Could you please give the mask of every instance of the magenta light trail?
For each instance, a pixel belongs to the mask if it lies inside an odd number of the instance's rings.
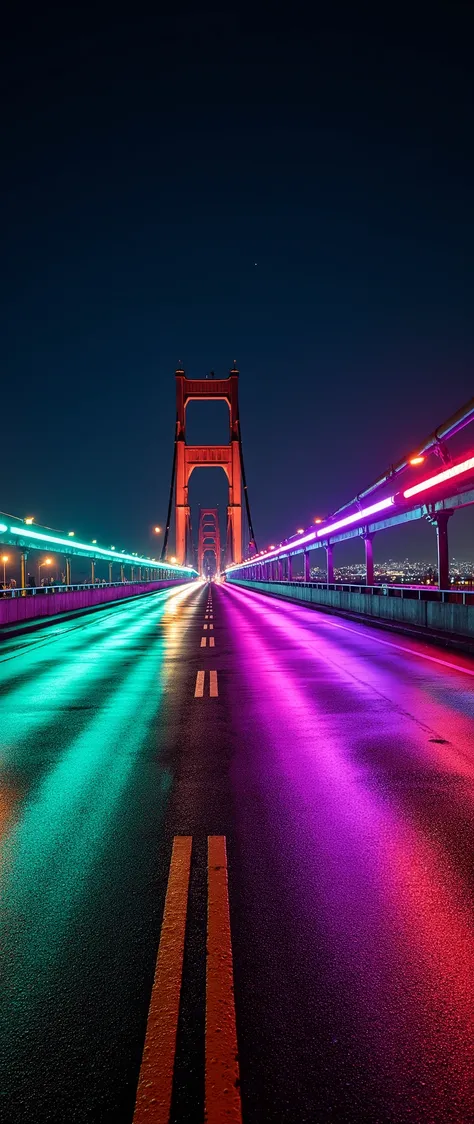
[[[444,470],[436,475],[421,482],[405,490],[403,493],[404,498],[408,499],[426,490],[474,469],[474,457],[471,457],[457,465]]]
[[[362,522],[367,518],[393,505],[395,500],[395,496],[390,496],[368,507],[357,511],[331,524],[321,527],[316,533],[318,538],[322,537],[326,537],[335,531],[357,522]]]
[[[300,538],[288,541],[287,543],[261,554],[255,556],[240,563],[235,563],[225,568],[228,571],[238,568],[239,569],[249,565],[254,565],[283,554],[287,554],[295,548],[314,540],[317,532],[313,531]]]

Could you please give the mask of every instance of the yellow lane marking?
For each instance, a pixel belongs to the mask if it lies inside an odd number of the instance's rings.
[[[214,637],[210,637],[209,640],[209,645],[210,647],[214,647],[215,645],[215,641]]]
[[[204,689],[204,676],[205,674],[203,670],[197,671],[195,690],[194,697],[203,697]]]
[[[175,836],[173,845],[162,926],[148,1017],[146,1034],[136,1098],[133,1124],[168,1124],[170,1115],[173,1075],[181,985],[192,846],[192,838],[187,836]]]
[[[210,630],[213,630],[213,624],[210,624],[209,626]],[[206,627],[205,625],[204,627]]]
[[[208,615],[206,612],[205,617],[204,619],[206,620],[208,619]]]
[[[217,675],[217,671],[211,669],[210,674],[210,697],[218,697],[218,688]]]
[[[201,647],[206,647],[207,638],[206,637],[202,637],[201,640]]]
[[[208,841],[208,913],[207,936],[205,1057],[205,1119],[208,1124],[242,1124],[242,1112],[240,1095],[233,976],[233,965],[229,908],[226,845],[225,836],[209,836]]]
[[[203,630],[207,630],[208,626],[209,625],[205,624],[203,626]]]

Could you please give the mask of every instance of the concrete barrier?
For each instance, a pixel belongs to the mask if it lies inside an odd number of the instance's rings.
[[[230,584],[273,595],[293,602],[310,604],[331,611],[364,616],[385,625],[427,632],[427,636],[435,633],[448,643],[450,636],[474,640],[474,604],[463,604],[439,600],[420,599],[411,596],[403,597],[356,591],[352,592],[327,589],[322,589],[311,583],[261,582],[239,579],[225,578]]]
[[[40,593],[26,596],[0,597],[0,628],[31,620],[90,609],[122,600],[185,584],[187,579],[177,579],[143,583],[132,583],[116,586],[100,586],[55,593]]]

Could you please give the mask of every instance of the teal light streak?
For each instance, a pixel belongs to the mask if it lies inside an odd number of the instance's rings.
[[[165,676],[166,637],[160,636],[120,681],[119,686],[105,698],[101,708],[29,795],[19,822],[4,845],[4,867],[2,881],[1,944],[6,961],[3,965],[4,979],[12,974],[21,993],[30,991],[30,1018],[33,999],[39,1003],[42,986],[49,981],[62,946],[64,932],[68,930],[72,913],[80,907],[86,908],[91,892],[100,893],[100,878],[106,881],[123,813],[123,805],[132,776],[153,733],[153,725],[160,708]],[[156,803],[161,818],[171,783],[170,769],[157,763],[155,782]],[[90,881],[92,869],[100,869],[102,860],[106,866],[91,890]],[[10,1007],[7,1017],[11,1033],[15,1011]],[[22,1022],[21,1003],[16,1014]]]
[[[89,621],[85,629],[69,630],[55,642],[39,650],[35,647],[23,654],[17,671],[22,680],[26,671],[34,673],[34,681],[23,682],[6,693],[2,707],[2,721],[0,727],[0,769],[20,767],[29,771],[29,763],[33,764],[37,755],[36,737],[39,731],[54,723],[61,708],[77,704],[85,694],[93,698],[93,693],[103,680],[119,674],[120,665],[130,658],[131,651],[149,633],[154,632],[162,617],[178,597],[178,591],[163,590],[157,593],[146,605],[133,603],[118,611],[115,607],[98,621]],[[4,690],[16,675],[8,656],[5,662],[0,661],[0,690]],[[88,641],[87,658],[81,657],[86,636]],[[192,585],[180,588],[181,593]]]
[[[8,528],[7,527],[5,524],[0,523],[0,533],[6,532]]]
[[[150,568],[171,570],[180,573],[196,573],[193,567],[174,565],[168,562],[156,562],[149,558],[136,557],[137,555],[120,552],[120,559]],[[46,534],[42,532],[33,531],[28,528],[11,526],[9,530],[11,534],[19,535],[23,538],[68,547],[72,546],[70,539]],[[85,544],[74,539],[74,548],[82,550],[88,555],[99,554],[110,559],[117,559],[117,551],[97,546],[91,552],[91,544]],[[6,526],[0,524],[0,532],[8,530]]]

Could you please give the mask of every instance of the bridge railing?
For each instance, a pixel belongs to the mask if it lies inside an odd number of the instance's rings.
[[[454,587],[447,589],[439,589],[438,587],[422,585],[397,585],[389,583],[380,583],[373,585],[362,583],[305,581],[296,579],[278,578],[271,579],[267,578],[262,579],[249,577],[249,584],[256,586],[260,584],[268,586],[273,584],[286,586],[290,589],[301,587],[305,589],[311,588],[344,593],[356,593],[366,595],[377,595],[422,601],[435,601],[443,603],[454,603],[466,605],[474,605],[474,590],[466,590]],[[228,580],[232,581],[231,574]]]
[[[158,581],[162,581],[161,576],[148,579],[138,579],[113,582],[101,581],[68,584],[64,583],[58,583],[53,585],[41,586],[12,587],[0,585],[0,598],[10,598],[10,599],[22,596],[49,595],[84,590],[93,590],[120,587],[152,584],[156,585]],[[163,583],[166,584],[166,579],[163,578]]]

